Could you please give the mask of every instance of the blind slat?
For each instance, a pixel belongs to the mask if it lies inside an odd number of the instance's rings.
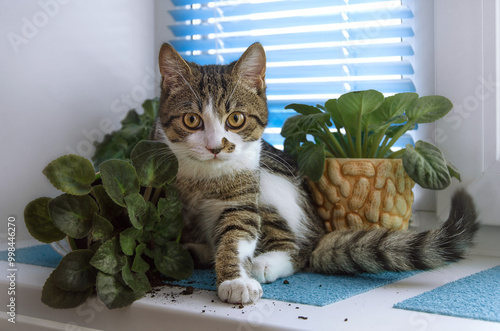
[[[303,61],[305,60],[312,61],[329,60],[346,59],[345,51],[353,57],[360,58],[373,58],[395,56],[399,57],[406,56],[410,56],[414,54],[412,47],[407,43],[393,43],[391,44],[383,44],[363,45],[339,47],[305,47],[297,49],[275,50],[266,50],[266,56],[268,63],[275,62]],[[237,49],[230,53],[226,51],[219,55],[216,50],[213,54],[203,53],[195,55],[184,55],[184,59],[201,64],[214,64],[218,62],[230,63],[238,59],[241,55],[241,51]],[[300,68],[296,68],[295,70],[300,70]]]
[[[320,65],[293,67],[268,67],[265,74],[272,79],[281,79],[302,77],[303,78],[326,77],[341,77],[348,71],[351,76],[394,75],[409,75],[414,73],[412,65],[408,62],[388,62],[384,63],[366,63],[335,65]]]
[[[370,89],[376,86],[377,90],[384,93],[415,92],[415,87],[413,83],[410,79],[399,79],[397,80],[375,80],[353,81],[347,83],[343,82],[313,82],[305,84],[303,83],[285,83],[267,84],[267,93],[273,95],[298,95],[314,93],[315,94],[339,94],[347,92],[344,84],[349,84],[352,90],[365,90]]]
[[[309,16],[301,16],[283,17],[264,19],[247,19],[232,21],[207,22],[209,19],[214,17],[214,12],[210,11],[199,17],[193,15],[189,9],[181,18],[178,14],[177,10],[169,11],[176,21],[185,21],[189,16],[192,21],[198,19],[204,21],[200,24],[183,24],[171,25],[170,28],[176,37],[198,34],[209,34],[219,31],[227,33],[232,33],[257,29],[284,28],[296,26],[305,26],[325,24],[335,24],[346,23],[346,18],[349,23],[372,21],[380,19],[380,15],[374,15],[373,11],[358,11],[339,13],[334,13],[324,12]],[[395,19],[412,18],[414,13],[406,6],[390,9],[384,15],[384,19]],[[223,16],[225,20],[229,19],[227,14]]]
[[[179,39],[171,41],[172,45],[180,52],[215,49],[223,47],[228,49],[233,48],[245,48],[254,42],[259,41],[265,45],[272,45],[276,46],[281,45],[317,43],[338,42],[346,40],[347,33],[350,41],[366,40],[368,31],[364,28],[353,29],[326,31],[320,31],[280,34],[262,35],[260,36],[254,35],[224,38],[219,40],[215,38],[211,39],[189,40],[185,40]],[[376,39],[412,37],[414,33],[411,27],[402,25],[403,26],[384,26],[380,27],[370,36],[372,40]]]
[[[214,0],[170,0],[174,5],[179,7],[183,6],[202,5],[207,5],[216,1]],[[309,3],[314,6],[320,4],[324,5],[324,4],[332,6],[341,6],[346,4],[346,0],[313,0],[315,1],[307,0],[296,0],[293,2],[300,2]],[[243,1],[239,1],[241,4],[245,4],[264,5],[269,2],[275,3],[279,2],[284,3],[289,1],[280,0],[270,1]],[[365,4],[377,2],[389,2],[393,0],[350,0],[349,3],[352,4]],[[227,1],[228,4],[233,4],[237,2],[237,1]]]

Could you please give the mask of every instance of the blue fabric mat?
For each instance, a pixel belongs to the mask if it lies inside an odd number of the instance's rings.
[[[490,321],[500,322],[500,265],[496,267],[465,277],[394,305],[395,308],[460,317]]]
[[[403,279],[411,276],[419,272],[387,272],[379,274],[362,274],[355,276],[330,276],[308,273],[299,273],[286,278],[280,279],[270,284],[263,284],[264,298],[289,302],[320,306],[324,306],[371,290]],[[50,244],[16,249],[16,262],[55,268],[61,259],[60,255],[51,248]],[[195,270],[193,276],[186,280],[166,282],[168,284],[183,286],[191,286],[195,288],[215,291],[215,274],[213,270]],[[7,260],[7,252],[3,250],[0,254],[0,260]],[[285,279],[289,284],[284,284]]]
[[[15,254],[15,262],[35,265],[54,268],[56,267],[62,258],[62,256],[55,251],[50,245],[47,244],[43,245],[39,245],[30,247],[20,248],[16,249]],[[0,251],[0,260],[8,261],[8,251]]]
[[[309,273],[298,273],[288,277],[280,279],[270,284],[262,284],[264,294],[263,297],[269,299],[318,306],[325,306],[371,290],[403,279],[419,273],[412,270],[412,272],[386,272],[378,274],[362,274],[354,276],[341,276],[339,275],[331,276]],[[168,283],[183,286],[191,286],[195,288],[214,291],[216,290],[215,282],[216,282],[215,274],[213,270],[195,270],[194,274],[187,280],[167,282]]]

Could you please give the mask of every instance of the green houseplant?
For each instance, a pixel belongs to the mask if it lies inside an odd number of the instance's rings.
[[[192,273],[194,265],[190,254],[180,244],[182,225],[181,203],[173,185],[177,173],[178,165],[176,158],[172,157],[168,146],[161,142],[142,140],[148,138],[156,115],[158,100],[147,100],[143,105],[145,112],[140,115],[132,109],[122,122],[122,128],[106,136],[103,142],[97,144],[94,159],[100,170],[98,174],[90,161],[78,155],[65,155],[49,163],[43,172],[52,185],[64,193],[54,198],[42,197],[32,201],[25,207],[24,216],[27,229],[34,238],[44,243],[55,243],[63,239],[69,242],[71,249],[64,257],[46,281],[42,290],[42,302],[53,308],[70,308],[78,306],[94,293],[111,309],[127,306],[151,290],[151,282],[162,275],[176,279],[188,278]]]
[[[323,105],[312,106],[301,104],[290,104],[285,108],[294,110],[299,114],[290,118],[284,123],[281,134],[285,137],[284,150],[296,158],[301,173],[308,178],[319,213],[333,230],[349,227],[362,228],[374,226],[385,226],[398,229],[407,227],[413,200],[411,189],[415,183],[427,189],[443,189],[449,186],[453,177],[460,179],[459,173],[436,146],[423,141],[417,141],[414,146],[409,144],[404,148],[394,151],[390,149],[407,131],[412,129],[418,124],[433,122],[444,116],[452,109],[453,105],[447,98],[440,96],[428,96],[420,97],[415,93],[401,93],[388,97],[374,90],[346,93],[338,98],[329,100]],[[389,194],[381,190],[389,188]],[[333,124],[337,130],[330,130]],[[334,177],[340,172],[341,178]],[[355,159],[360,159],[359,163],[355,163]]]
[[[96,169],[103,162],[110,159],[122,159],[126,160],[130,159],[130,155],[132,150],[140,140],[149,140],[151,135],[158,112],[159,106],[159,98],[145,100],[142,105],[143,111],[140,115],[134,108],[130,110],[122,121],[120,129],[114,131],[109,134],[106,134],[102,142],[95,142],[95,151],[92,160]]]

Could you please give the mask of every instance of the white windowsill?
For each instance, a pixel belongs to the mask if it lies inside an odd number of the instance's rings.
[[[51,309],[40,302],[41,289],[45,280],[53,269],[23,264],[17,264],[16,281],[16,326],[8,322],[5,303],[0,309],[0,330],[151,330],[336,330],[361,330],[365,329],[382,330],[441,330],[445,327],[454,331],[465,330],[500,330],[500,324],[496,323],[409,311],[391,308],[394,304],[455,280],[500,264],[498,244],[495,240],[500,232],[498,227],[483,228],[478,238],[480,243],[466,260],[435,271],[425,272],[324,307],[319,307],[262,299],[256,305],[246,305],[242,308],[233,305],[220,302],[214,292],[197,290],[191,295],[180,295],[184,288],[178,287],[165,287],[153,297],[149,295],[126,308],[109,311],[95,297],[76,309],[60,310]],[[0,292],[6,304],[8,283],[6,276],[0,278]],[[434,227],[436,223],[423,221],[433,214],[417,214],[423,228]],[[0,261],[0,268],[7,274],[7,262]],[[19,242],[17,248],[39,242]],[[308,317],[302,320],[299,316]]]

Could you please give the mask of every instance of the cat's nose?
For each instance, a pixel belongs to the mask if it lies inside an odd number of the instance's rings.
[[[216,155],[220,153],[222,151],[223,147],[224,146],[220,146],[218,147],[212,148],[206,147],[212,154]]]

